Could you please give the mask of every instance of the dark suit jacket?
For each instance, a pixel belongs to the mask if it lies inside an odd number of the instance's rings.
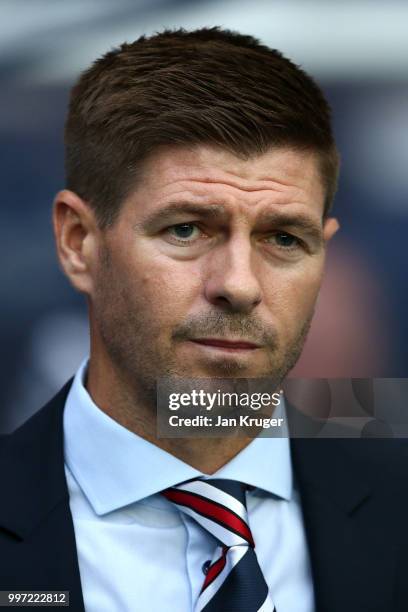
[[[292,439],[291,444],[294,469],[300,492],[311,561],[316,600],[317,612],[408,612],[408,453],[406,443],[398,440]],[[0,474],[1,492],[0,515],[0,590],[70,590],[70,611],[77,612],[84,610],[73,525],[64,470],[62,415],[70,382],[55,398],[14,433],[3,438],[0,445]],[[139,610],[135,601],[135,612],[150,612]]]

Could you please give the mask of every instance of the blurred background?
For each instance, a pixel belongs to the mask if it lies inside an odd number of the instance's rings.
[[[63,127],[69,90],[80,71],[112,47],[166,27],[193,28],[218,25],[257,36],[267,45],[277,48],[316,77],[332,104],[335,130],[342,157],[342,174],[334,211],[342,226],[330,249],[327,271],[310,337],[294,374],[304,377],[406,377],[408,357],[408,286],[407,282],[408,198],[408,3],[404,0],[254,0],[250,2],[235,0],[0,0],[0,171],[1,201],[0,216],[1,282],[0,433],[12,430],[34,412],[71,376],[88,350],[88,333],[84,300],[69,287],[56,262],[50,218],[53,195],[64,186],[63,153]]]

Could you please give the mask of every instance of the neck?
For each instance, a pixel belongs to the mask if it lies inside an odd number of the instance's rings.
[[[89,364],[85,386],[95,404],[111,418],[130,431],[150,442],[200,471],[207,474],[212,474],[226,464],[253,440],[253,438],[241,437],[206,438],[158,438],[157,431],[156,407],[147,402],[144,394],[134,387],[130,388],[112,366],[106,368],[96,361],[91,359]]]

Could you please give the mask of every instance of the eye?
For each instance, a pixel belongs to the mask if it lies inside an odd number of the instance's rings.
[[[174,243],[175,242],[188,245],[189,244],[196,241],[202,234],[201,230],[196,224],[192,223],[182,223],[184,224],[179,224],[169,227],[166,231],[172,239]]]
[[[276,232],[265,240],[269,243],[274,242],[278,247],[282,249],[291,250],[296,249],[302,246],[301,241],[296,237],[289,233],[285,232]]]

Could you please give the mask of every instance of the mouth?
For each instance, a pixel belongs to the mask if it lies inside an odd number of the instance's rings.
[[[220,350],[223,351],[235,352],[242,351],[253,351],[257,349],[261,348],[261,345],[248,341],[244,340],[231,340],[212,338],[197,338],[190,341],[194,343],[202,346]]]

